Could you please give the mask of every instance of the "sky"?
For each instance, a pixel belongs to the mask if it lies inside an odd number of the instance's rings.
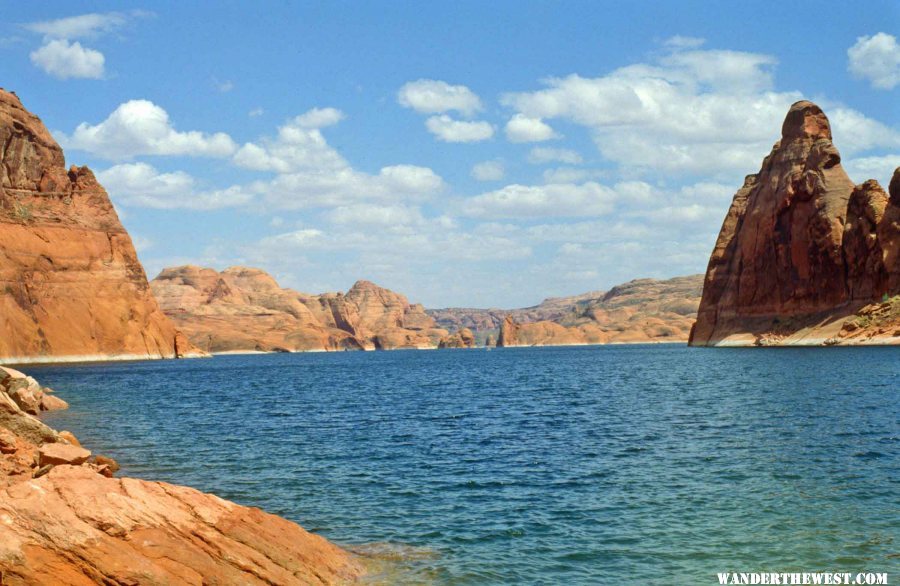
[[[66,151],[67,164],[88,165],[107,189],[151,279],[164,267],[193,264],[220,269],[239,264],[264,268],[283,285],[311,293],[346,290],[358,279],[370,279],[429,307],[522,307],[551,297],[604,289],[632,279],[702,273],[733,194],[779,138],[781,122],[793,101],[810,98],[826,110],[845,168],[856,183],[875,177],[885,186],[900,157],[900,2],[803,2],[403,2],[15,2],[0,0],[0,87],[15,91],[28,109],[39,115]]]

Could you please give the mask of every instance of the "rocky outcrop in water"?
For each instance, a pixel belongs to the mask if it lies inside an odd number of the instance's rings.
[[[71,433],[55,431],[19,407],[7,391],[0,386],[0,580],[4,585],[179,584],[237,584],[270,585],[346,584],[364,573],[358,559],[323,539],[282,518],[185,487],[128,478],[113,478],[116,462],[80,447]],[[31,377],[12,375],[16,381]]]
[[[221,272],[194,266],[184,266],[164,270],[150,284],[162,308],[189,337],[193,343],[210,352],[245,351],[290,351],[417,348],[434,348],[448,332],[436,325],[420,305],[410,304],[405,297],[367,281],[359,281],[346,293],[308,294],[280,287],[272,277],[258,268],[232,267]]]
[[[829,121],[820,108],[809,101],[794,103],[784,121],[781,140],[776,143],[757,174],[748,176],[732,202],[709,262],[701,303],[690,343],[694,345],[744,345],[864,343],[898,343],[895,325],[888,318],[875,327],[856,314],[866,305],[888,300],[900,292],[898,252],[900,241],[900,169],[895,172],[890,197],[874,179],[855,187],[842,167],[840,156],[832,140]]]
[[[0,359],[9,362],[55,361],[65,359],[162,358],[196,353],[157,306],[130,239],[105,192],[88,167],[65,167],[64,153],[38,118],[26,110],[15,94],[0,90],[0,316]]]
[[[703,280],[702,274],[665,280],[639,279],[614,287],[607,292],[593,292],[566,298],[552,298],[537,306],[513,310],[446,309],[428,311],[441,325],[462,324],[477,330],[477,323],[488,328],[479,331],[486,336],[498,333],[497,346],[570,345],[620,343],[682,342],[687,340],[699,303]]]

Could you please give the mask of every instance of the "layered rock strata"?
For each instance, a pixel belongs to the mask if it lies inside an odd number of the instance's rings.
[[[438,327],[421,305],[409,303],[405,297],[367,281],[359,281],[346,293],[308,294],[280,287],[270,275],[259,269],[244,267],[232,267],[221,272],[194,266],[164,269],[150,284],[163,309],[196,345],[210,352],[269,351],[323,351],[365,349],[435,348],[448,331]]]
[[[757,174],[748,176],[735,196],[723,224],[708,265],[700,308],[690,341],[691,345],[808,345],[854,343],[899,343],[900,322],[892,321],[890,310],[877,321],[857,314],[872,303],[888,303],[900,290],[900,168],[894,173],[889,196],[874,179],[855,186],[841,166],[841,158],[832,140],[830,123],[820,108],[809,101],[794,103],[784,121],[781,140],[776,143]]]
[[[10,363],[117,358],[167,358],[197,353],[157,306],[130,238],[119,219],[108,196],[88,167],[66,167],[63,152],[39,118],[27,111],[15,94],[0,89],[0,316],[0,360]]]
[[[686,342],[695,317],[702,289],[703,275],[695,275],[664,280],[639,279],[614,287],[606,292],[594,292],[567,298],[552,298],[537,306],[513,310],[444,309],[428,312],[437,317],[441,325],[460,324],[474,326],[476,336],[493,337],[496,332],[496,346],[575,345],[621,343]],[[487,329],[477,330],[479,324]]]

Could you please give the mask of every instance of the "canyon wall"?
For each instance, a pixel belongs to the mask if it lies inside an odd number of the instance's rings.
[[[641,279],[618,285],[607,291],[597,291],[570,297],[551,298],[536,306],[514,310],[455,308],[428,310],[442,327],[469,327],[484,340],[497,334],[497,346],[579,345],[585,344],[677,342],[686,342],[698,308],[703,281],[702,274],[665,280]]]
[[[27,111],[15,94],[0,89],[0,317],[0,360],[11,363],[118,358],[168,358],[197,353],[158,307],[132,243],[105,191],[87,167],[66,167],[63,153],[39,118]]]
[[[366,281],[359,281],[346,293],[308,294],[280,287],[272,277],[258,268],[232,267],[220,272],[207,268],[184,266],[164,270],[150,284],[163,309],[197,346],[209,352],[250,351],[326,351],[360,349],[435,348],[448,334],[417,304],[410,304],[404,296]]]

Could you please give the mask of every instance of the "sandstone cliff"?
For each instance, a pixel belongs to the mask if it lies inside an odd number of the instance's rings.
[[[0,316],[0,360],[15,362],[55,361],[69,359],[153,358],[175,357],[196,352],[162,313],[152,295],[145,274],[130,239],[105,192],[87,166],[66,168],[63,152],[39,119],[25,109],[15,94],[0,90]]]
[[[429,311],[445,328],[454,324],[470,327],[485,338],[499,329],[496,346],[566,345],[624,343],[683,342],[687,340],[699,303],[703,280],[702,274],[665,280],[639,279],[614,287],[607,292],[593,292],[571,297],[549,299],[537,306],[512,310],[442,309]]]
[[[32,387],[38,383],[18,372],[4,368],[0,382],[0,580],[4,585],[179,584],[346,584],[364,573],[359,560],[322,538],[308,533],[296,524],[254,508],[247,508],[186,487],[127,478],[113,478],[117,465],[110,459],[92,455],[69,432],[56,432],[20,408],[8,389]]]
[[[163,310],[199,347],[211,352],[246,351],[293,351],[367,349],[434,348],[448,332],[437,326],[420,305],[412,304],[403,296],[366,281],[359,281],[346,293],[331,293],[312,295],[280,287],[270,275],[256,268],[233,267],[220,272],[206,268],[186,266],[163,270],[150,284]]]
[[[781,140],[776,143],[757,174],[748,176],[731,204],[709,262],[700,307],[690,343],[694,345],[897,343],[899,323],[891,321],[890,298],[900,292],[900,169],[895,173],[890,197],[873,179],[856,187],[842,168],[840,155],[833,143],[829,121],[820,108],[811,102],[801,101],[792,106],[783,124]],[[878,321],[865,318],[877,310],[863,307],[882,301],[889,305]]]

